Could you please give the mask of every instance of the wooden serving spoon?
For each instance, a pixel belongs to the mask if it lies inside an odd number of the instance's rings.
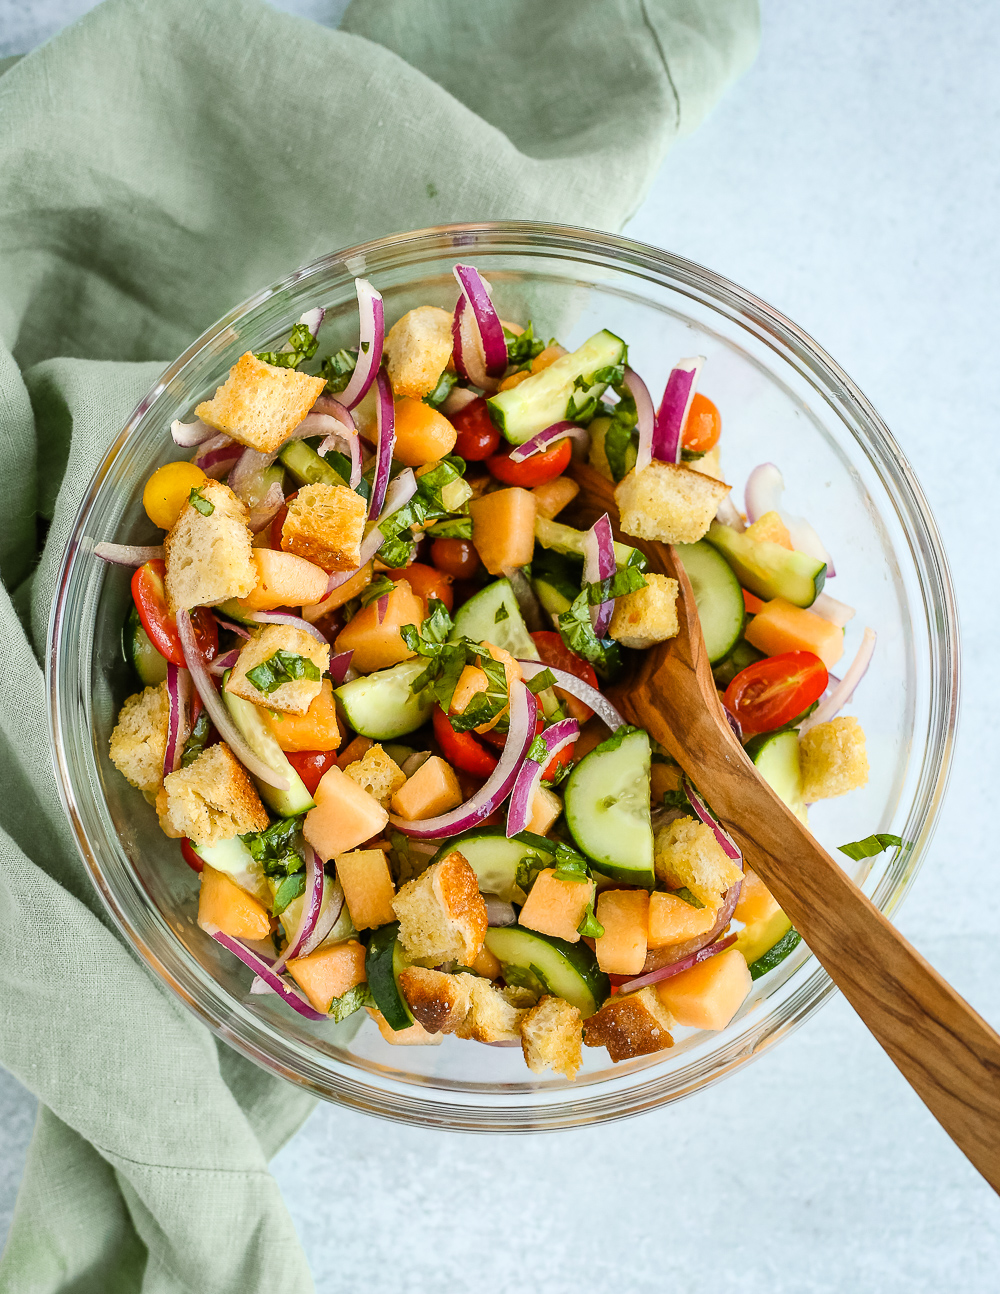
[[[677,637],[637,655],[633,676],[614,689],[616,704],[630,721],[648,730],[705,794],[715,813],[819,961],[932,1114],[996,1192],[1000,1193],[1000,1037],[898,932],[759,776],[725,718],[704,646],[692,587],[673,548],[621,534],[612,483],[581,463],[569,469],[582,491],[572,506],[578,522],[588,525],[607,511],[617,538],[643,550],[651,571],[673,576],[679,584]]]

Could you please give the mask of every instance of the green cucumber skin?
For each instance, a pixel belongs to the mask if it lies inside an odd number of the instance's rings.
[[[556,937],[546,935],[516,925],[505,927],[492,927],[487,931],[485,945],[502,964],[513,965],[529,970],[535,966],[545,977],[546,984],[553,994],[563,998],[579,1009],[583,1017],[587,1018],[598,1010],[610,994],[610,979],[599,969],[595,956],[584,942],[572,944]]]
[[[565,784],[564,803],[567,826],[577,845],[598,867],[600,871],[616,880],[649,888],[655,885],[652,830],[649,815],[649,782],[651,755],[648,735],[641,729],[625,737],[617,750],[606,752],[595,749],[578,763]],[[633,801],[639,812],[611,812],[622,799]],[[621,789],[611,804],[602,805],[602,797],[609,790]]]
[[[259,794],[266,805],[281,817],[294,817],[315,807],[315,803],[298,774],[287,759],[258,709],[254,704],[229,693],[227,685],[231,670],[223,676],[222,697],[233,722],[254,753],[277,773],[289,781],[289,788],[283,792],[255,778]]]
[[[799,759],[799,737],[795,730],[785,730],[775,733],[763,734],[750,740],[744,748],[760,774],[775,793],[803,823],[807,822],[806,808],[803,800]]]
[[[739,582],[726,559],[714,548],[702,541],[694,544],[674,546],[693,587],[704,640],[710,663],[714,665],[729,654],[739,640],[744,628],[745,610],[743,595]]]
[[[532,581],[532,585],[539,602],[550,618],[554,627],[558,630],[558,617],[569,609],[579,590],[571,597],[566,596],[568,591],[558,587],[547,579],[542,577],[534,577]]]
[[[718,522],[713,522],[705,539],[721,553],[730,565],[744,588],[764,600],[780,597],[800,607],[809,607],[823,590],[826,574],[826,564],[799,552],[790,551],[774,543],[754,540]]]
[[[476,874],[481,892],[494,894],[508,903],[515,898],[517,864],[525,857],[536,857],[548,864],[552,857],[533,847],[507,837],[503,828],[493,827],[475,830],[446,842],[431,860],[431,866],[455,851],[461,853]]]
[[[566,524],[538,516],[535,523],[535,539],[540,545],[563,555],[572,555],[582,559],[584,555],[584,543],[585,533]],[[638,549],[615,540],[614,547],[617,568],[621,570],[631,565],[644,564],[644,559]]]
[[[773,969],[790,954],[791,954],[801,941],[801,936],[798,931],[792,928],[770,949],[750,965],[749,969],[752,980],[757,980]]]
[[[398,940],[399,923],[395,922],[375,929],[370,937],[365,961],[368,986],[377,1007],[393,1031],[403,1031],[414,1023],[414,1018],[398,985],[398,974],[405,966]]]
[[[286,444],[279,454],[280,459],[301,484],[323,483],[336,486],[348,484],[339,473],[302,439]]]
[[[157,686],[165,680],[167,675],[167,662],[153,645],[141,623],[137,610],[133,605],[123,627],[122,641],[123,653],[144,686]]]
[[[352,728],[361,735],[380,741],[391,741],[417,730],[430,718],[432,702],[424,702],[410,691],[410,684],[425,670],[427,662],[418,657],[341,685],[335,689],[335,695],[342,706]]]
[[[718,689],[725,691],[737,674],[757,661],[764,659],[764,655],[755,648],[744,639],[739,639],[730,653],[713,668],[713,677]]]
[[[525,624],[510,582],[504,578],[488,584],[462,605],[455,614],[453,628],[449,636],[452,641],[465,637],[477,643],[487,642],[508,652],[517,659],[539,660],[538,652]],[[501,605],[508,614],[497,623],[495,616]]]

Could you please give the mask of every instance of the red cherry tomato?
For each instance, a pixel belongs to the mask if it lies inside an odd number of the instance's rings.
[[[336,761],[336,751],[306,751],[304,752],[286,752],[286,757],[302,781],[310,795],[314,795],[321,778]]]
[[[142,625],[154,646],[166,660],[180,666],[186,664],[174,617],[168,611],[164,584],[165,564],[162,559],[155,559],[139,567],[132,577],[131,592]],[[196,642],[205,659],[210,660],[215,656],[218,646],[218,625],[209,608],[197,608],[191,616]]]
[[[483,779],[488,778],[496,768],[498,761],[482,744],[472,732],[456,733],[440,706],[435,706],[432,715],[433,731],[445,759],[456,768]]]
[[[434,567],[420,563],[414,562],[406,567],[387,571],[390,580],[406,580],[414,594],[421,598],[426,609],[431,598],[436,598],[443,602],[448,612],[452,610],[454,598],[452,587],[452,578]]]
[[[543,664],[566,671],[597,689],[598,683],[596,673],[589,663],[566,646],[560,634],[553,631],[539,631],[531,635]],[[566,713],[582,724],[592,717],[593,710],[577,698],[557,687],[556,692]]]
[[[711,400],[700,393],[696,393],[693,398],[682,436],[682,447],[693,452],[707,452],[715,447],[720,437],[721,429],[721,417],[718,409]]]
[[[435,567],[454,579],[467,579],[476,572],[480,564],[480,558],[471,540],[451,538],[438,538],[433,541],[431,548],[431,559]]]
[[[736,675],[727,688],[723,698],[725,706],[739,721],[744,735],[754,735],[775,730],[790,722],[821,697],[828,684],[828,671],[820,659],[809,651],[792,651],[755,662]]]
[[[500,433],[492,424],[485,399],[481,397],[472,401],[450,419],[458,434],[453,452],[467,461],[483,461],[496,451],[500,438]]]
[[[508,485],[526,488],[532,488],[552,480],[561,475],[569,463],[572,451],[571,441],[567,438],[557,442],[553,447],[515,464],[509,457],[509,451],[491,456],[487,461],[487,467],[494,477]]]
[[[192,842],[187,838],[182,838],[180,841],[181,852],[185,862],[198,874],[203,870],[204,863],[201,857],[197,854],[192,846]]]

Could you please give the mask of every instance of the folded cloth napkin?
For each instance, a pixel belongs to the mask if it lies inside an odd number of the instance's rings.
[[[118,938],[85,874],[58,800],[49,750],[42,659],[55,574],[70,525],[93,468],[136,403],[171,357],[247,294],[324,252],[392,232],[466,219],[529,218],[616,229],[632,214],[671,142],[694,126],[756,51],[756,0],[354,0],[338,32],[276,12],[257,0],[109,0],[46,45],[0,72],[0,794],[0,1061],[39,1097],[41,1108],[11,1232],[0,1266],[0,1288],[21,1294],[299,1292],[312,1288],[306,1263],[266,1161],[305,1119],[311,1099],[225,1048],[149,974]]]

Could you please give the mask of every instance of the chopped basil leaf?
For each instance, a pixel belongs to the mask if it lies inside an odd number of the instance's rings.
[[[669,892],[689,905],[697,909],[703,909],[706,905],[700,900],[686,887],[681,887],[675,890]]]
[[[552,993],[542,971],[532,963],[529,968],[504,963],[503,969],[504,978],[508,984],[518,987],[526,988],[539,996]]]
[[[448,455],[417,477],[418,497],[423,501],[425,519],[434,519],[455,510],[444,496],[444,492],[458,481],[465,485],[464,478],[466,467],[465,461],[457,455]],[[467,499],[471,491],[467,488],[458,492]]]
[[[395,538],[386,541],[380,548],[378,554],[379,560],[385,565],[394,569],[398,569],[408,565],[412,562],[415,550],[415,544],[411,539]]]
[[[207,499],[202,494],[198,487],[192,487],[189,496],[189,502],[200,514],[206,517],[212,515],[215,509],[213,504]]]
[[[611,736],[597,746],[592,753],[609,753],[618,749],[626,737],[641,730],[637,727],[626,723],[619,726]]]
[[[646,580],[642,572],[636,566],[628,566],[608,579],[588,584],[584,588],[589,606],[595,606],[607,601],[621,597],[645,587]]]
[[[320,369],[320,375],[326,379],[326,391],[332,394],[337,394],[344,390],[349,382],[357,363],[357,353],[351,350],[343,349],[323,360]]]
[[[517,370],[530,366],[531,362],[547,347],[543,339],[534,337],[533,326],[531,321],[520,334],[516,334],[507,328],[503,328],[504,335],[507,345],[508,365]]]
[[[280,649],[268,659],[247,672],[246,676],[249,682],[261,693],[268,695],[285,684],[304,680],[319,681],[322,677],[320,669],[308,658],[295,653]]]
[[[873,857],[891,848],[896,848],[901,852],[906,852],[913,848],[912,842],[904,842],[900,836],[886,833],[876,833],[862,840],[838,847],[840,851],[853,860],[858,860],[868,857]]]
[[[469,731],[491,721],[509,705],[509,699],[505,670],[502,663],[493,660],[486,653],[479,657],[478,666],[486,676],[487,688],[474,694],[465,708],[460,714],[448,716],[454,731],[459,733]]]
[[[185,743],[181,759],[181,767],[187,767],[192,763],[202,754],[206,747],[211,728],[211,721],[207,711],[202,710],[192,730]]]
[[[542,736],[540,735],[535,737],[528,751],[526,758],[536,763],[543,764],[548,763],[548,748]]]
[[[423,398],[423,402],[435,409],[439,409],[450,393],[458,380],[458,375],[446,370],[441,375],[433,391]]]
[[[434,538],[451,538],[471,540],[472,536],[472,521],[470,516],[457,516],[452,518],[447,518],[436,522],[432,525],[427,533]]]
[[[620,399],[615,406],[604,439],[604,453],[614,480],[619,483],[627,474],[630,468],[628,451],[635,437],[638,417],[634,398],[628,388],[623,385],[614,387]]]
[[[525,893],[529,892],[539,872],[549,865],[536,855],[527,855],[515,867],[515,882]]]
[[[558,618],[559,632],[566,646],[590,662],[600,667],[611,667],[617,654],[617,644],[612,640],[598,640],[590,616],[588,591],[584,588],[567,610],[561,613]]]
[[[588,423],[596,414],[601,394],[607,386],[616,387],[622,383],[624,376],[624,369],[627,359],[617,365],[607,366],[592,373],[578,376],[574,382],[574,392],[570,395],[565,416],[567,420],[583,423]],[[584,393],[578,403],[576,395],[577,390]]]
[[[501,623],[509,618],[509,611],[504,603],[501,602],[496,611],[494,617],[494,623],[497,624]]]
[[[693,462],[705,457],[706,451],[695,451],[683,448],[681,456],[682,462]]]
[[[285,877],[278,887],[274,897],[272,908],[272,915],[278,916],[297,898],[304,894],[305,890],[306,879],[304,871],[299,871]]]
[[[366,607],[383,596],[391,593],[395,587],[395,583],[382,573],[364,589],[360,595],[361,607]]]
[[[296,322],[291,331],[285,348],[278,351],[256,353],[256,358],[273,366],[285,368],[297,368],[300,364],[314,355],[318,346],[318,339],[312,334],[307,325]]]
[[[329,1010],[329,1015],[337,1024],[367,1005],[375,1003],[366,982],[355,986],[339,997],[332,1000]]]
[[[301,853],[301,818],[293,817],[279,820],[261,832],[244,834],[239,837],[246,845],[252,857],[263,865],[265,874],[273,877],[290,875],[304,867],[304,858]]]
[[[537,696],[540,692],[554,686],[556,681],[551,669],[545,668],[532,678],[525,680],[525,686],[532,694]]]
[[[605,934],[605,928],[596,918],[593,901],[587,907],[583,918],[577,929],[578,933],[583,937],[600,938]]]
[[[453,627],[453,621],[444,602],[437,598],[431,597],[428,603],[428,615],[424,621],[420,632],[425,641],[440,644],[444,643]]]

